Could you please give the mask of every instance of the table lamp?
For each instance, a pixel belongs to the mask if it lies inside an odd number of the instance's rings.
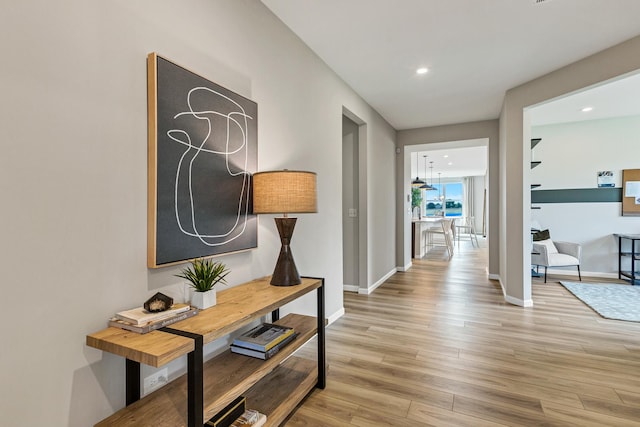
[[[299,275],[291,252],[290,243],[297,218],[290,218],[287,214],[296,213],[317,213],[316,188],[316,174],[312,172],[300,171],[281,170],[281,171],[258,172],[253,175],[253,214],[283,214],[283,216],[274,218],[279,234],[281,242],[281,248],[270,284],[276,286],[290,286],[300,284],[301,280]]]

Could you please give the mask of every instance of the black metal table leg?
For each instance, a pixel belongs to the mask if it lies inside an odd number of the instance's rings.
[[[324,278],[321,279],[322,284],[317,290],[317,329],[318,343],[317,347],[318,351],[318,381],[316,387],[322,389],[324,389],[326,385],[326,359],[325,336],[325,305]]]
[[[202,426],[205,421],[203,418],[203,395],[204,391],[203,382],[203,336],[198,336],[195,340],[195,348],[193,352],[189,353],[188,358],[188,427]]]
[[[619,245],[618,265],[618,279],[622,279],[622,273],[621,275],[622,267],[622,237],[618,235]]]
[[[140,363],[129,359],[125,359],[126,366],[125,367],[125,376],[126,398],[126,404],[127,406],[131,404],[140,399],[141,394],[140,379],[141,370],[140,367]]]
[[[203,369],[203,336],[166,327],[161,330],[194,339],[194,350],[187,355],[187,394],[188,398],[187,407],[187,427],[202,427],[205,421],[203,408],[204,402]]]

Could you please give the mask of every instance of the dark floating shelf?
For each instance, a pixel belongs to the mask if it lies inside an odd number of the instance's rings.
[[[541,140],[542,142],[542,138],[531,138],[531,147],[532,151],[534,146],[535,147]],[[543,162],[531,162],[531,169],[532,169],[539,165],[539,164]],[[537,188],[541,186],[543,184],[531,184],[531,189]],[[542,208],[539,206],[531,206],[531,210],[540,209]],[[531,273],[534,273],[533,269]],[[533,233],[533,230],[530,231]]]

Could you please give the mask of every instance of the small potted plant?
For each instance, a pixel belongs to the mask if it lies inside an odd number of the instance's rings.
[[[219,283],[226,283],[225,278],[229,272],[224,263],[218,262],[213,262],[209,259],[196,259],[192,260],[190,266],[182,270],[176,277],[184,278],[189,282],[188,284],[194,291],[191,297],[191,305],[199,309],[205,309],[216,305],[216,291],[213,287]]]

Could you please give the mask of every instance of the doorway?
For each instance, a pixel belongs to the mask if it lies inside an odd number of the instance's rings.
[[[342,122],[342,218],[343,231],[342,235],[343,243],[343,286],[345,291],[358,292],[361,280],[359,272],[360,256],[359,244],[360,240],[359,185],[359,152],[360,148],[359,127],[354,121],[343,115]]]

